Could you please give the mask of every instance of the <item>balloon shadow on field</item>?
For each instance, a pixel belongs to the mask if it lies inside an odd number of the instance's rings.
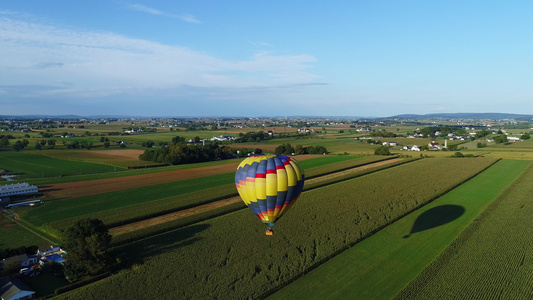
[[[203,224],[199,225],[193,225],[159,234],[123,245],[115,248],[112,255],[121,259],[122,263],[126,265],[130,265],[142,263],[146,259],[153,256],[159,255],[166,252],[174,250],[193,244],[201,239],[201,237],[196,237],[197,234],[209,228],[211,226],[207,224]]]
[[[415,221],[409,234],[402,238],[409,238],[413,234],[419,232],[437,227],[448,223],[453,221],[463,215],[465,211],[464,207],[456,205],[442,205],[430,209],[422,213]]]

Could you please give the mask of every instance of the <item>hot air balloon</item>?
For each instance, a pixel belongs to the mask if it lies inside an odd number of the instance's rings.
[[[265,234],[272,235],[272,227],[276,222],[294,203],[302,192],[304,184],[304,173],[302,169],[295,160],[284,155],[254,155],[243,160],[238,167],[235,176],[235,183],[240,196],[245,203],[260,220],[268,226]]]

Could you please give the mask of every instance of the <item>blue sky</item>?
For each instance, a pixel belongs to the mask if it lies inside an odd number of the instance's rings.
[[[119,1],[105,0],[81,1],[1,0],[0,5],[0,114],[45,114],[175,116],[389,116],[406,113],[473,112],[500,112],[533,114],[533,1],[275,1]]]

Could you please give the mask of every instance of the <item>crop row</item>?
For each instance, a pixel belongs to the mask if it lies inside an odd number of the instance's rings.
[[[249,211],[241,210],[115,248],[113,254],[132,267],[97,283],[66,294],[71,297],[81,299],[88,297],[110,300],[118,295],[127,298],[147,296],[158,298],[257,298],[276,290],[327,259],[396,219],[451,189],[491,165],[496,160],[483,158],[463,159],[424,159],[379,172],[302,193],[301,198],[274,227],[274,236],[264,236],[264,226]]]
[[[179,219],[137,230],[133,232],[123,234],[113,237],[112,243],[116,245],[142,238],[148,237],[152,235],[175,229],[198,222],[222,215],[222,214],[246,208],[243,202],[238,203],[212,210],[197,215]],[[320,187],[367,174],[395,166],[412,161],[413,160],[402,160],[390,164],[382,165],[355,172],[337,177],[317,181],[311,184],[306,190]],[[213,197],[213,196],[218,193],[226,192],[231,193],[235,191],[234,185],[220,187],[207,193]],[[104,218],[112,224],[117,221],[113,214],[109,214],[109,218]],[[198,193],[195,193],[184,196],[194,199]],[[136,211],[131,211],[132,215]]]
[[[533,192],[533,167],[531,167],[517,180],[472,223],[445,251],[398,295],[396,299],[424,299],[435,298],[444,299],[473,298],[496,299],[531,299],[533,295],[533,226],[531,219],[533,212],[533,207],[531,199]]]

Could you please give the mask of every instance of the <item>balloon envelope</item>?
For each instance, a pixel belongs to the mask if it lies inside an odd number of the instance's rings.
[[[235,183],[240,196],[245,203],[261,221],[271,227],[287,211],[300,195],[303,189],[304,181],[304,173],[302,169],[294,159],[283,155],[258,155],[249,157],[242,161],[238,167],[235,176]]]

